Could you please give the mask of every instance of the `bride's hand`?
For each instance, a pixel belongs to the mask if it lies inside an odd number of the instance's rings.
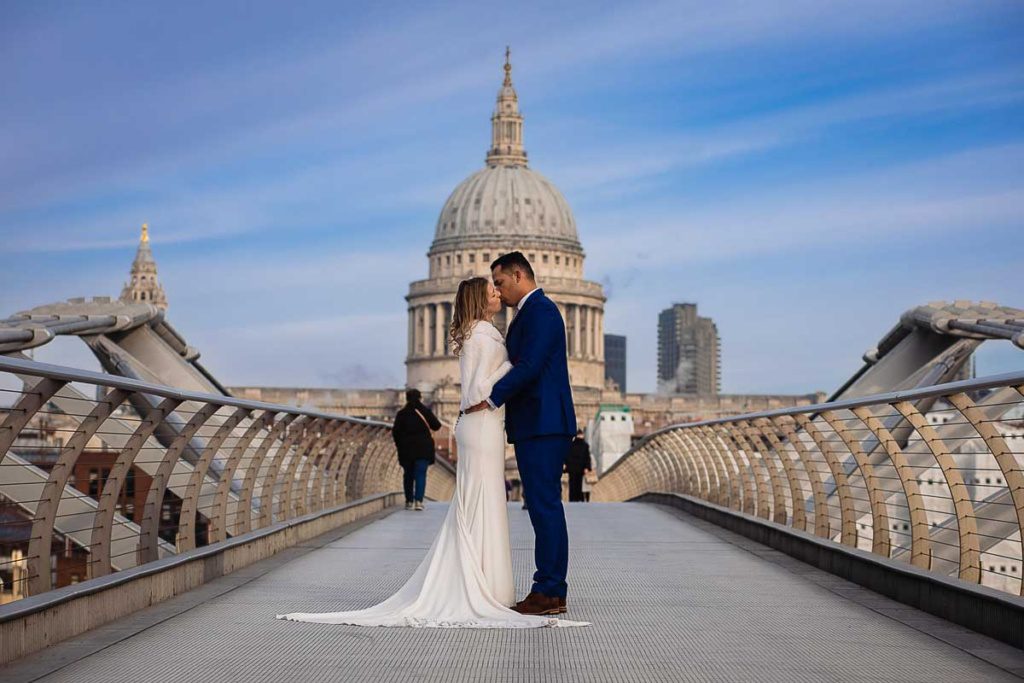
[[[488,402],[486,400],[478,403],[470,407],[463,412],[466,414],[468,414],[476,412],[480,410],[486,409],[490,407]]]

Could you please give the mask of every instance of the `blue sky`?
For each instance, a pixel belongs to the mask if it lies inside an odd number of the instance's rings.
[[[586,275],[607,287],[606,331],[628,334],[630,390],[654,389],[657,311],[676,301],[693,301],[718,324],[722,339],[723,391],[796,392],[835,389],[906,308],[938,299],[983,299],[1024,308],[1024,5],[1014,2],[597,2],[559,3],[4,3],[0,15],[0,314],[76,296],[117,295],[129,269],[141,223],[148,221],[173,324],[202,352],[205,364],[227,385],[402,386],[408,281],[424,278],[436,215],[452,187],[482,165],[505,44],[511,45],[531,164],[559,186],[573,206],[587,258]],[[1024,354],[1006,344],[988,344],[978,356],[979,373],[1024,368]],[[37,352],[46,361],[94,366],[83,344],[67,339]]]

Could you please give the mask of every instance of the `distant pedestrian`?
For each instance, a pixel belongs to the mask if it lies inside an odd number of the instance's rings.
[[[397,412],[392,430],[392,435],[396,445],[399,462],[404,472],[403,481],[405,500],[406,510],[423,510],[427,469],[435,460],[435,445],[431,432],[441,429],[441,423],[433,413],[421,401],[421,393],[415,389],[411,389],[406,392],[406,404]]]
[[[584,502],[583,487],[583,480],[585,475],[590,473],[592,469],[592,464],[589,447],[584,438],[583,431],[578,429],[576,436],[572,442],[566,460],[564,469],[569,474],[569,502]]]
[[[597,478],[594,472],[592,471],[583,477],[582,486],[582,491],[584,502],[590,502],[591,496],[592,484],[596,482]]]

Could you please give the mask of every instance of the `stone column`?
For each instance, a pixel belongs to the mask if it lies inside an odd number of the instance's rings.
[[[567,307],[565,304],[560,303],[556,303],[562,318],[563,323],[565,330],[567,344],[566,345],[566,351],[567,357],[571,357],[571,351],[568,344]]]
[[[426,306],[420,306],[419,310],[421,317],[420,325],[421,345],[422,350],[421,353],[422,356],[429,356],[430,352],[429,344],[430,340],[429,333],[429,318],[427,314],[428,310]]]
[[[435,337],[434,342],[435,344],[432,355],[437,356],[444,356],[444,307],[443,303],[438,303],[431,306],[434,312],[435,328]]]
[[[587,315],[584,321],[587,326],[587,331],[584,336],[587,338],[587,358],[594,358],[594,309],[589,306],[586,306]]]
[[[442,306],[444,314],[443,319],[444,324],[443,331],[443,335],[444,343],[442,347],[444,350],[444,355],[450,355],[451,351],[449,347],[449,331],[451,323],[452,309],[452,305],[445,302]]]
[[[418,355],[419,344],[420,324],[418,316],[419,307],[413,306],[411,310],[412,320],[412,337],[413,347],[412,356],[414,357]]]
[[[415,349],[415,341],[414,337],[415,333],[415,313],[414,308],[410,307],[408,311],[408,326],[407,330],[408,346],[407,356],[410,358],[414,355]]]
[[[582,357],[581,323],[580,319],[581,313],[581,307],[578,305],[573,305],[573,323],[574,327],[573,354],[574,357],[578,358]]]
[[[591,358],[597,358],[597,337],[596,333],[597,327],[597,315],[598,311],[595,307],[591,307],[590,312],[591,347]]]

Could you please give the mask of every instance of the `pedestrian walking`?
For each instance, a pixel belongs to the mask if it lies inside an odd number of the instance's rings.
[[[396,445],[399,462],[403,470],[403,485],[405,497],[405,506],[407,510],[423,510],[427,469],[435,460],[435,445],[431,432],[441,429],[441,423],[429,408],[423,404],[420,391],[410,388],[406,393],[406,404],[397,412],[392,430],[392,435]]]

